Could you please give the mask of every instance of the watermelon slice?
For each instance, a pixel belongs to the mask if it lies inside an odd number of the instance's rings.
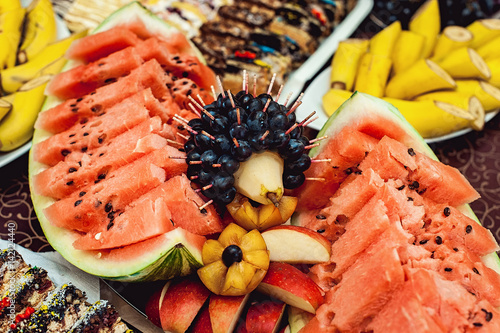
[[[359,140],[366,152],[354,166],[348,166],[350,174],[340,177],[328,170],[317,167],[309,169],[309,177],[324,177],[328,190],[334,189],[334,193],[327,202],[318,200],[318,182],[306,182],[302,188],[309,196],[301,203],[303,211],[292,219],[292,223],[305,226],[332,237],[332,253],[330,261],[311,267],[309,274],[326,293],[325,303],[318,308],[315,317],[303,328],[302,332],[371,331],[391,331],[414,328],[418,332],[452,331],[458,328],[467,331],[480,327],[487,331],[495,331],[500,322],[494,310],[500,303],[500,261],[496,253],[500,249],[490,231],[482,226],[467,204],[478,198],[478,194],[457,170],[440,163],[421,137],[393,106],[376,98],[360,93],[356,93],[332,115],[317,137],[329,136],[327,142],[311,150],[310,157],[339,161],[340,139],[350,147],[352,140]]]
[[[185,154],[177,149],[184,142],[176,135],[183,130],[171,121],[176,112],[190,119],[192,111],[178,107],[189,94],[200,94],[210,102],[201,85],[215,84],[214,74],[208,70],[199,52],[184,35],[150,13],[137,2],[133,2],[109,17],[91,36],[72,47],[69,54],[80,61],[70,60],[63,70],[68,72],[57,77],[62,81],[51,84],[57,96],[49,95],[40,114],[33,139],[29,169],[32,198],[38,218],[49,243],[70,262],[85,271],[101,277],[123,281],[145,281],[167,279],[192,273],[202,265],[201,250],[208,234],[220,232],[224,226],[213,207],[200,208],[205,202],[191,187],[188,179],[181,174],[186,172]],[[158,50],[144,50],[134,53],[134,45],[159,45]],[[181,77],[176,78],[164,68],[166,58]],[[96,63],[78,67],[82,59]],[[183,86],[174,96],[172,90],[179,85]],[[176,56],[186,61],[178,63],[172,58]],[[82,77],[89,83],[76,82]],[[70,95],[78,91],[79,96]]]

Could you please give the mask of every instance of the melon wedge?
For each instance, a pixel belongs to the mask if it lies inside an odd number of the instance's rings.
[[[391,104],[380,99],[360,92],[355,92],[349,99],[340,106],[337,110],[328,120],[319,132],[317,137],[329,137],[321,145],[312,149],[309,154],[311,158],[317,158],[327,146],[329,140],[333,140],[344,128],[349,127],[366,134],[379,139],[386,135],[398,141],[433,160],[438,161],[437,157],[422,137],[408,122],[402,115],[397,108]],[[500,260],[497,254],[494,252],[482,257],[483,262],[489,267],[500,274]],[[480,224],[481,223],[468,204],[464,204],[457,207],[462,213],[471,218]],[[291,223],[300,224],[299,219],[294,216]]]
[[[32,149],[29,158],[29,173],[32,201],[40,224],[50,245],[71,263],[86,272],[107,279],[129,282],[163,280],[170,279],[177,276],[184,276],[192,273],[202,266],[201,250],[206,238],[200,235],[194,234],[180,227],[126,246],[103,250],[76,250],[72,244],[82,235],[75,231],[59,227],[52,224],[44,213],[45,209],[55,202],[55,199],[41,195],[34,185],[33,177],[49,167],[35,160]],[[199,51],[182,33],[155,16],[137,2],[133,2],[121,8],[102,23],[93,33],[107,30],[114,27],[127,26],[142,38],[155,36],[172,47],[178,47],[178,53],[186,54],[198,57],[202,63],[206,63]],[[36,129],[33,138],[34,145],[52,136],[50,132],[40,129]],[[48,95],[41,112],[45,111],[61,103],[61,99]],[[78,65],[77,61],[68,61],[63,71],[68,70]]]

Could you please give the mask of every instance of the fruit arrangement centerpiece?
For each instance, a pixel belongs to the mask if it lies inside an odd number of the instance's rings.
[[[380,331],[386,332],[408,326],[430,327],[433,332],[480,327],[496,331],[500,324],[500,281],[497,243],[489,231],[480,225],[468,205],[479,195],[458,171],[439,162],[418,133],[393,106],[373,96],[357,92],[333,114],[315,140],[302,134],[315,113],[298,123],[293,113],[301,101],[280,103],[280,93],[272,98],[273,78],[263,95],[245,74],[241,90],[234,95],[223,87],[186,37],[134,2],[109,17],[99,28],[72,45],[67,55],[72,61],[48,86],[49,98],[35,125],[34,145],[30,155],[30,185],[37,216],[50,244],[73,264],[94,275],[121,282],[167,281],[149,302],[148,315],[166,331],[227,332],[234,331],[276,332],[281,329],[295,332]],[[429,297],[421,298],[421,291],[429,291]]]

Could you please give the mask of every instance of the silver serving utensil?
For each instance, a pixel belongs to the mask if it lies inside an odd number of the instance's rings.
[[[100,294],[100,298],[108,300],[116,309],[121,317],[126,323],[131,325],[142,332],[147,333],[164,333],[162,329],[156,326],[140,311],[125,299],[118,293],[103,279],[99,279]]]

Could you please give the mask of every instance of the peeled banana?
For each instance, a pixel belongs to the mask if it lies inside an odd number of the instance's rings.
[[[54,12],[50,0],[35,0],[31,3],[26,15],[24,27],[25,31],[22,43],[19,48],[17,55],[17,63],[22,64],[33,58],[49,44],[55,41],[57,37],[57,30]]]
[[[45,74],[56,74],[63,68],[59,66],[52,66],[54,62],[63,56],[68,48],[74,40],[85,36],[86,30],[72,35],[71,36],[48,45],[36,56],[31,60],[23,64],[4,70],[0,72],[0,81],[1,89],[6,93],[10,93],[14,92],[25,83],[34,78],[40,71],[44,71]],[[50,69],[44,68],[51,65]]]
[[[13,95],[12,108],[0,123],[0,151],[5,152],[13,150],[21,146],[25,143],[29,141],[32,136],[34,129],[34,124],[37,118],[38,114],[45,99],[44,90],[52,75],[46,75],[32,80],[24,85]]]

